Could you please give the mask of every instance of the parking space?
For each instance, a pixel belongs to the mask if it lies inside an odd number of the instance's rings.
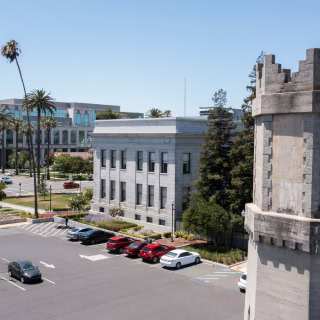
[[[179,270],[162,268],[160,264],[154,264],[142,261],[138,258],[130,258],[124,255],[107,252],[105,243],[89,246],[85,246],[78,242],[60,241],[66,238],[67,227],[53,223],[47,223],[35,226],[25,225],[4,230],[0,229],[0,305],[7,305],[2,317],[9,320],[30,319],[34,320],[47,318],[54,319],[81,319],[105,317],[106,312],[111,319],[123,319],[127,318],[136,319],[195,319],[201,317],[210,317],[214,314],[216,319],[226,319],[235,320],[241,318],[243,312],[244,294],[230,290],[237,285],[237,274],[222,276],[226,270],[203,263],[184,267]],[[7,272],[7,262],[23,258],[29,259],[40,268],[44,278],[42,283],[32,285],[28,284],[22,284],[17,280],[8,278]],[[211,274],[215,274],[216,281],[212,281]],[[202,277],[211,279],[203,281]]]

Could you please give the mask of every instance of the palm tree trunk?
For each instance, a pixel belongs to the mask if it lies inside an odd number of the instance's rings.
[[[16,133],[16,143],[15,158],[15,165],[16,175],[18,175],[18,138],[19,130],[17,126],[16,130],[17,128]]]
[[[30,120],[29,113],[28,109],[26,109],[27,113],[28,126],[29,130],[28,131],[30,146],[30,150],[32,161],[33,172],[34,186],[34,218],[38,218],[39,217],[38,212],[37,193],[36,173],[36,170],[34,158],[33,145],[31,131],[31,125]],[[20,68],[17,58],[17,56],[15,59],[18,69],[22,83],[24,91],[26,101],[27,103],[27,95],[26,91],[25,86]]]
[[[32,165],[31,150],[29,138],[29,136],[27,133],[27,141],[29,153],[29,176],[32,177]]]
[[[39,108],[38,110],[38,114],[37,131],[37,166],[38,182],[38,186],[40,183],[40,129],[41,131],[40,126],[41,112]]]
[[[50,140],[51,136],[50,134],[51,130],[49,128],[48,131],[48,136],[47,140],[48,138],[47,145],[48,143],[47,150],[47,180],[50,180],[50,168],[49,170],[50,161],[49,157],[50,151],[49,153],[50,147]]]
[[[5,131],[6,130],[2,129],[2,173],[5,173]]]

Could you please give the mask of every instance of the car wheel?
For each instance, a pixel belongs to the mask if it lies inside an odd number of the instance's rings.
[[[181,267],[181,263],[179,261],[176,265],[176,269],[180,269]]]
[[[25,281],[24,277],[21,277],[20,279],[21,283],[24,283]]]
[[[123,248],[119,248],[119,253],[122,254],[123,254]]]
[[[95,240],[93,238],[90,242],[91,245],[94,245],[95,244]]]
[[[158,257],[156,256],[155,255],[152,259],[153,264],[154,263],[157,263],[158,261]]]
[[[195,264],[199,264],[200,262],[200,258],[198,256],[195,260]]]
[[[9,271],[8,272],[9,277],[12,277],[12,273],[13,272]]]

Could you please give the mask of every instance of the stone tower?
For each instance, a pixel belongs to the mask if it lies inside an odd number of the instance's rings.
[[[298,72],[291,74],[290,69],[282,69],[280,64],[275,63],[275,55],[265,55],[264,64],[257,65],[257,96],[253,103],[253,115],[255,119],[255,145],[253,203],[246,205],[245,225],[249,234],[247,287],[244,319],[267,320],[277,319],[290,320],[320,319],[320,164],[320,49],[308,49],[306,60],[300,61]]]

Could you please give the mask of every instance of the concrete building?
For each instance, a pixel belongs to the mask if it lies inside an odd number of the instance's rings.
[[[275,55],[265,56],[263,65],[257,65],[257,96],[253,103],[253,115],[255,119],[255,150],[253,204],[246,204],[245,226],[249,234],[247,287],[244,319],[266,320],[277,319],[313,320],[320,319],[320,257],[319,253],[320,229],[320,81],[320,49],[307,49],[307,59],[299,62],[299,71],[292,74],[290,70],[281,68],[280,64],[275,63]]]
[[[192,189],[192,182],[197,179],[198,166],[201,147],[207,127],[205,119],[197,118],[149,118],[145,119],[123,120],[97,120],[93,135],[94,147],[94,196],[91,207],[93,213],[108,212],[109,207],[120,206],[125,210],[124,219],[133,221],[155,231],[171,231],[172,223],[172,203],[174,210],[174,219],[178,221],[189,200],[189,194]]]
[[[58,102],[54,102],[56,109],[53,115],[56,119],[57,123],[57,128],[53,129],[51,133],[51,139],[50,152],[53,153],[57,151],[64,152],[84,152],[92,147],[92,134],[96,117],[99,113],[107,109],[110,109],[116,112],[120,112],[120,106],[83,103],[71,102],[73,103]],[[5,100],[0,100],[0,105],[4,106],[14,117],[27,121],[27,117],[26,112],[21,109],[22,99],[9,99]],[[15,137],[16,133],[6,129],[5,135],[6,161],[8,160],[8,156],[15,147]],[[47,151],[47,136],[44,129],[41,129],[41,163],[43,166],[44,155]],[[27,150],[27,138],[19,133],[19,150]],[[37,128],[37,111],[29,113],[31,123]],[[120,116],[127,117],[142,117],[143,113],[134,113],[126,112]],[[36,137],[34,135],[33,140],[34,145]],[[0,143],[0,153],[2,147]]]

